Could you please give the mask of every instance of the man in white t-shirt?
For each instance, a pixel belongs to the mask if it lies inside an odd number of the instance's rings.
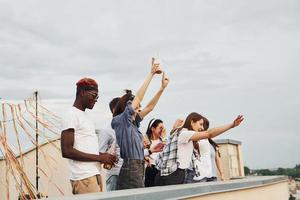
[[[102,186],[100,172],[100,163],[104,163],[113,165],[116,160],[116,156],[105,153],[99,153],[99,146],[94,124],[87,116],[85,112],[86,109],[92,109],[97,101],[98,97],[98,85],[95,80],[88,78],[83,78],[76,83],[77,87],[76,98],[72,108],[66,113],[63,120],[61,138],[61,142],[62,156],[69,159],[69,165],[71,173],[70,180],[71,180],[72,190],[73,194],[79,194],[97,192],[102,192]]]

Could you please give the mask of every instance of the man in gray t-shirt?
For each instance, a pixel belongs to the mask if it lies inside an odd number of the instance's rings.
[[[118,161],[110,170],[107,170],[106,179],[106,190],[109,191],[113,191],[117,189],[117,183],[119,174],[123,161],[120,157],[120,149],[118,145],[116,140],[116,136],[114,131],[111,127],[111,125],[109,125],[106,129],[96,130],[97,136],[98,134],[99,146],[99,151],[100,153],[104,153],[112,150],[114,154],[116,154]],[[115,107],[119,100],[119,97],[115,97],[109,104],[110,109],[113,114],[113,112]],[[113,150],[110,148],[115,148]]]
[[[123,161],[120,157],[120,149],[117,143],[115,134],[114,130],[110,127],[105,128],[107,129],[96,130],[99,140],[99,152],[103,153],[107,152],[112,149],[115,145],[115,150],[114,150],[117,157],[118,162],[109,170],[107,170],[106,177],[106,190],[109,191],[113,191],[117,189],[117,182],[121,166],[122,166]]]

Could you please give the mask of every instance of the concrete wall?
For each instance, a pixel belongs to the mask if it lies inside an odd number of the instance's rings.
[[[241,142],[232,140],[216,140],[216,142],[219,146],[220,154],[221,154],[221,158],[224,174],[225,180],[240,178],[244,177],[244,169],[243,156],[242,151]]]
[[[69,173],[68,164],[66,159],[62,158],[60,151],[56,149],[53,145],[60,147],[60,141],[58,140],[50,144],[45,144],[40,147],[39,160],[39,164],[48,177],[47,177],[40,171],[39,191],[51,197],[56,197],[64,195],[67,196],[72,196],[71,191],[71,187],[69,181]],[[220,146],[221,158],[222,160],[224,173],[227,180],[232,179],[244,177],[243,160],[242,156],[241,143],[237,141],[229,140],[217,140],[217,142]],[[30,150],[24,154],[24,161],[25,163],[24,168],[27,174],[33,185],[35,185],[35,150]],[[5,185],[6,173],[5,161],[0,159],[0,199],[6,199],[6,189]],[[10,191],[9,191],[11,199],[17,199],[18,194],[14,185],[13,184],[13,180],[11,175],[10,177],[10,183],[9,185]],[[53,183],[56,183],[58,187],[62,190],[63,194],[57,189]],[[105,170],[103,170],[102,177],[105,177]],[[41,152],[47,152],[46,156]]]
[[[150,200],[157,199],[161,200],[166,199],[170,200],[173,199],[189,199],[212,200],[250,200],[287,200],[289,196],[287,184],[288,180],[287,177],[277,176],[272,176],[268,177],[246,177],[248,178],[219,182],[198,183],[156,187],[125,190],[110,192],[97,193],[80,195],[59,198],[62,200],[96,200],[100,199],[113,200],[129,200],[133,199]],[[46,200],[53,200],[57,198],[50,198]]]
[[[47,143],[40,146],[39,155],[39,165],[42,171],[39,171],[40,180],[39,178],[39,192],[40,192],[51,197],[66,196],[72,195],[72,191],[69,179],[70,172],[67,160],[68,159],[62,158],[60,150],[56,149],[60,146],[60,140],[55,140],[48,144]],[[25,172],[33,185],[36,185],[35,151],[36,149],[32,149],[25,152],[23,156],[24,162],[24,167]],[[6,180],[6,167],[5,160],[0,159],[0,200],[7,199]],[[9,189],[10,199],[14,200],[18,198],[18,193],[14,184],[15,183],[10,172],[9,175]],[[102,170],[102,174],[103,183],[105,183],[105,170]],[[105,190],[106,186],[104,185],[103,189]],[[18,160],[21,162],[19,157]],[[43,172],[46,174],[45,176]]]
[[[259,200],[287,200],[289,196],[288,190],[286,190],[287,186],[287,182],[278,182],[280,183],[269,184],[263,185],[259,187],[256,187],[231,191],[226,191],[218,193],[214,193],[192,198],[188,198],[188,199],[195,200],[246,200],[254,200],[252,199]]]
[[[56,183],[57,185],[62,191],[64,195],[71,195],[71,188],[69,180],[69,173],[67,160],[62,158],[60,151],[56,149],[53,145],[60,146],[60,141],[55,141],[51,144],[47,144],[40,147],[39,160],[39,165],[43,171],[47,174],[47,178],[40,170],[39,173],[40,177],[39,184],[39,191],[52,197],[59,196],[63,196],[56,187],[55,187],[53,183]],[[24,168],[26,173],[31,182],[35,187],[35,150],[31,150],[24,154]],[[1,183],[5,183],[6,177],[6,171],[5,160],[0,160],[0,199],[6,199],[6,184]],[[18,195],[13,179],[11,175],[9,175],[10,182],[9,187],[10,199],[17,199]],[[41,152],[47,152],[44,154]]]

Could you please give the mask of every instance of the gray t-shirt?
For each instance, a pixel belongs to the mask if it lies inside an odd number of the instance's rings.
[[[117,142],[120,148],[120,154],[122,159],[136,159],[143,160],[144,158],[143,136],[142,135],[138,128],[140,123],[143,120],[137,115],[134,121],[133,117],[135,112],[132,105],[132,101],[128,101],[125,109],[124,112],[116,116],[112,119],[111,125],[113,129],[114,129],[116,134]]]
[[[118,159],[118,161],[112,169],[108,170],[107,171],[106,176],[108,180],[112,175],[119,175],[120,169],[122,165],[123,161],[120,157],[120,149],[117,143],[115,133],[111,126],[110,126],[105,129],[96,130],[97,135],[98,133],[99,145],[99,152],[103,153],[107,152],[113,143],[117,146],[115,146],[116,155]]]

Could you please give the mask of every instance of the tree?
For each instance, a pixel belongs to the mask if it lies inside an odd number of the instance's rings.
[[[273,172],[268,169],[260,169],[262,170],[257,170],[257,173],[264,176],[273,175],[274,175],[274,172]]]
[[[250,169],[246,166],[244,166],[244,171],[245,175],[249,175],[250,173]]]
[[[290,194],[289,200],[295,200],[297,199]]]
[[[286,175],[287,174],[286,171],[288,171],[282,168],[278,168],[276,172],[276,174],[281,175]]]

